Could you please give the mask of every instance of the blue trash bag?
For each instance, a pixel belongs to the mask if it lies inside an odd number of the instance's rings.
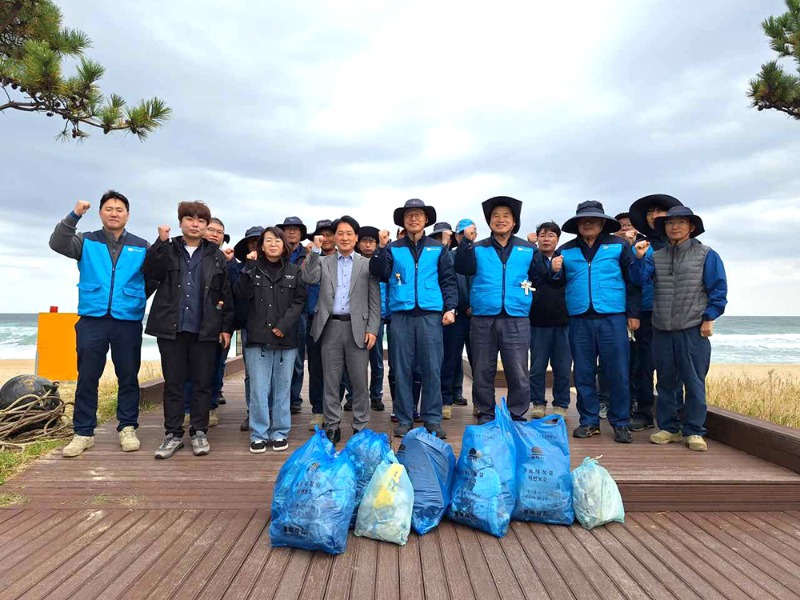
[[[327,437],[324,430],[317,430],[307,442],[295,450],[281,468],[278,474],[273,491],[272,511],[273,515],[281,513],[286,499],[292,492],[292,482],[299,471],[305,469],[308,464],[333,456],[335,452],[334,447]]]
[[[572,496],[572,478],[570,472],[570,453],[566,425],[560,414],[551,417],[525,422],[513,422],[515,432],[517,468],[517,499],[512,518],[517,520],[556,524],[570,525],[575,521]]]
[[[403,439],[397,453],[397,460],[405,466],[414,491],[414,506],[411,523],[413,528],[419,535],[423,535],[436,527],[444,516],[450,503],[456,463],[454,454],[451,446],[422,427],[411,430]]]
[[[573,504],[576,517],[583,527],[590,529],[614,521],[624,523],[624,506],[619,490],[614,480],[605,468],[598,464],[598,458],[587,458],[572,472],[573,490]]]
[[[480,426],[467,426],[462,441],[462,449],[457,464],[451,503],[447,514],[450,519],[487,532],[497,537],[503,537],[507,531],[516,501],[516,451],[511,417],[503,397],[501,405],[496,407],[495,420]]]
[[[343,451],[349,453],[356,471],[357,481],[356,502],[349,528],[355,527],[357,512],[365,491],[377,467],[384,461],[391,452],[388,436],[384,433],[378,433],[365,429],[350,438]]]
[[[350,519],[355,505],[356,475],[349,453],[342,453],[314,460],[299,468],[291,484],[290,494],[286,498],[280,511],[274,512],[270,528],[270,541],[274,547],[287,546],[311,550],[319,550],[332,554],[341,554],[346,548]]]
[[[410,531],[414,501],[414,491],[404,466],[398,462],[392,452],[386,460],[375,469],[373,476],[366,489],[357,513],[357,519],[354,534],[400,545],[406,545]]]

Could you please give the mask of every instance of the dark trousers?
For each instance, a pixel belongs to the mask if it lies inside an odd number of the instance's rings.
[[[139,403],[139,391],[138,374],[141,360],[142,326],[141,321],[126,321],[110,318],[80,317],[75,326],[76,335],[78,378],[75,394],[75,403],[73,419],[74,434],[91,437],[97,424],[98,392],[98,384],[103,373],[109,348],[118,383],[117,411],[118,431],[127,426],[138,427]]]
[[[388,353],[387,361],[388,365],[388,372],[387,379],[389,386],[390,396],[394,404],[396,396],[396,376],[393,357],[392,344],[391,321],[387,319],[386,324],[386,329]],[[415,360],[412,370],[412,394],[415,410],[418,410],[421,395],[422,381],[422,374]]]
[[[473,402],[482,417],[495,417],[495,390],[494,381],[497,370],[498,351],[503,362],[503,366],[508,388],[507,402],[509,410],[514,417],[523,417],[529,408],[530,400],[530,389],[528,359],[530,344],[530,323],[528,317],[510,317],[504,318],[477,316],[473,315],[471,319],[470,336],[473,359]]]
[[[306,351],[308,365],[309,379],[309,398],[312,408],[312,414],[323,414],[323,392],[324,388],[323,375],[323,367],[321,351],[321,343],[313,340],[310,334],[313,322],[313,316],[309,316],[307,320]]]
[[[382,400],[383,396],[384,362],[383,354],[384,322],[381,322],[378,332],[375,344],[369,353],[370,372],[369,391],[369,396],[371,401],[375,401]]]
[[[304,370],[307,322],[308,320],[307,314],[302,313],[298,322],[298,335],[297,354],[295,360],[290,392],[290,405],[294,407],[298,407],[302,405],[301,391],[304,379]]]
[[[705,381],[709,369],[711,353],[711,345],[709,339],[701,336],[699,326],[685,330],[670,332],[654,329],[653,344],[656,364],[658,399],[656,404],[658,428],[675,433],[682,430],[684,435],[698,435],[705,436],[706,432],[705,423],[707,411]],[[683,405],[683,424],[682,429],[678,413],[681,408],[680,395],[682,388],[685,392],[685,401]]]
[[[219,405],[219,397],[221,393],[224,377],[227,358],[229,352],[230,346],[223,349],[221,345],[217,345],[215,357],[215,368],[212,379],[212,384],[210,402],[210,410],[216,410]],[[190,414],[191,410],[191,401],[194,389],[192,379],[186,379],[184,386],[184,410],[185,414]]]
[[[653,331],[651,319],[653,312],[647,311],[640,314],[640,327],[635,333],[636,342],[632,344],[631,368],[632,388],[635,388],[635,408],[633,412],[633,417],[652,422],[653,418],[655,358],[653,347]]]
[[[611,425],[615,427],[628,426],[630,418],[629,360],[629,344],[627,332],[627,321],[624,314],[614,314],[595,319],[571,317],[569,327],[570,346],[574,363],[574,378],[577,391],[577,407],[580,417],[580,426],[599,426],[599,401],[596,384],[598,358],[609,387],[610,407],[608,418]]]
[[[198,335],[190,333],[177,333],[175,340],[158,339],[158,345],[161,356],[162,371],[165,382],[163,398],[164,410],[165,433],[179,437],[183,437],[184,401],[184,385],[187,379],[192,382],[193,390],[190,409],[190,434],[200,431],[207,432],[209,416],[212,380],[214,371],[217,342],[198,340]]]
[[[442,407],[440,374],[443,356],[442,329],[441,316],[437,313],[414,316],[396,313],[392,317],[392,330],[390,340],[396,374],[394,412],[401,424],[412,426],[414,403],[413,394],[413,373],[415,362],[419,367],[422,375],[421,414],[423,421],[430,424],[441,424]]]
[[[530,399],[533,404],[546,405],[545,393],[547,366],[551,365],[553,377],[553,406],[568,408],[570,401],[570,379],[572,364],[572,358],[569,344],[568,325],[551,327],[531,327]]]
[[[454,398],[461,396],[463,388],[463,370],[462,361],[463,351],[465,346],[469,349],[470,317],[462,313],[458,313],[453,324],[443,328],[444,355],[441,378],[442,384],[442,397],[443,405],[452,405]]]

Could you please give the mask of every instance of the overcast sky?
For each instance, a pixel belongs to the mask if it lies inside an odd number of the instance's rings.
[[[352,214],[364,225],[390,228],[393,209],[414,196],[436,207],[440,220],[474,219],[486,235],[480,202],[493,195],[510,195],[523,200],[522,234],[549,218],[563,224],[582,200],[599,199],[611,215],[626,209],[638,197],[652,193],[673,194],[703,217],[707,233],[700,239],[721,254],[729,275],[729,315],[800,315],[800,258],[796,239],[800,231],[800,123],[773,112],[749,109],[747,82],[772,55],[759,24],[763,18],[785,12],[784,0],[603,0],[563,3],[340,0],[279,2],[181,0],[122,2],[61,0],[66,25],[86,31],[95,43],[87,54],[107,67],[102,90],[121,94],[130,101],[157,95],[173,107],[174,117],[144,144],[131,136],[93,134],[82,144],[54,142],[58,120],[7,111],[1,114],[0,260],[5,291],[0,297],[0,312],[45,312],[50,305],[73,311],[77,303],[77,267],[48,249],[49,233],[80,198],[94,203],[79,227],[87,231],[101,227],[94,208],[105,189],[116,188],[131,199],[130,231],[153,241],[162,222],[177,230],[176,203],[188,199],[205,200],[236,242],[251,224],[273,224],[295,214],[311,226],[318,219]]]

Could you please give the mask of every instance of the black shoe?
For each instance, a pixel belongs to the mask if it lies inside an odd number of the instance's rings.
[[[243,422],[241,423],[240,428],[241,431],[249,431],[250,427],[249,426],[249,413],[245,418]]]
[[[394,428],[394,437],[397,437],[401,438],[405,436],[411,429],[411,425],[399,424]]]
[[[353,429],[352,431],[352,435],[354,436],[360,433],[364,430],[361,430]]]
[[[494,420],[494,417],[493,417],[489,415],[481,415],[477,418],[477,422],[478,426],[486,424]]]
[[[258,440],[260,441],[254,441],[250,443],[249,451],[254,454],[261,454],[266,452],[268,447],[268,441]]]
[[[599,426],[578,426],[573,432],[573,437],[584,439],[589,438],[595,435],[599,435],[601,432]]]
[[[330,429],[326,430],[326,435],[331,442],[335,445],[340,441],[341,437],[341,432],[339,428],[334,429]]]
[[[382,401],[381,399],[371,400],[371,410],[378,411],[376,412],[381,412],[385,410],[385,406]]]
[[[343,409],[344,411],[348,411],[349,412],[353,410],[353,406],[352,401],[351,399],[347,399],[344,404]]]
[[[272,443],[272,448],[274,452],[281,452],[287,450],[289,446],[287,438],[280,440],[274,440]]]
[[[395,423],[399,423],[399,420],[397,416],[393,413],[392,413],[390,418],[391,422]]]
[[[299,404],[291,404],[290,407],[290,413],[293,414],[298,414],[302,412],[302,406]]]
[[[430,433],[441,439],[446,439],[447,435],[445,431],[439,423],[424,423],[425,429]]]
[[[227,404],[227,400],[226,399],[221,392],[218,397],[217,402],[220,405]]]
[[[453,399],[453,404],[459,406],[466,406],[468,405],[468,401],[462,396],[458,396]]]
[[[419,412],[415,410],[414,412],[413,410],[413,421],[416,422],[421,422],[423,421],[421,416]]]
[[[527,422],[527,418],[526,418],[523,416],[512,415],[512,421],[521,422]]]
[[[647,429],[652,429],[655,427],[653,421],[642,418],[635,418],[630,420],[629,427],[630,430],[636,432],[643,431]]]
[[[614,440],[615,442],[628,444],[633,442],[631,432],[628,426],[623,426],[619,427],[614,427]]]

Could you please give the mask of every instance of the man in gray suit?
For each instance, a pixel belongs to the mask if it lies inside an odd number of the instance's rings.
[[[340,391],[343,370],[346,366],[351,383],[353,396],[353,432],[357,433],[366,427],[369,419],[368,368],[370,350],[374,346],[381,321],[379,281],[369,273],[369,260],[354,252],[359,225],[352,217],[344,216],[333,222],[337,252],[320,258],[322,240],[315,237],[312,252],[308,257],[304,271],[304,279],[308,284],[320,283],[320,293],[311,331],[312,338],[321,343],[324,389],[324,416],[327,436],[335,444],[341,439],[340,422],[341,414]]]

